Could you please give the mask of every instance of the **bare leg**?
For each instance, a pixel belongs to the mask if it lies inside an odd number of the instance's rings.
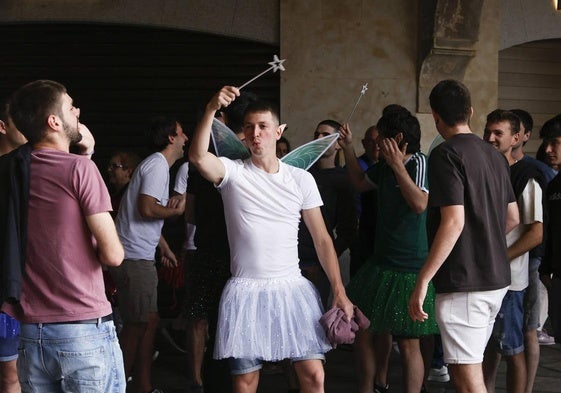
[[[387,379],[389,364],[392,348],[392,338],[391,334],[387,333],[383,333],[374,336],[375,359],[375,383],[383,387],[385,387],[387,383]]]
[[[431,367],[434,351],[435,342],[434,335],[428,335],[420,338],[420,346],[421,352],[423,359],[424,369],[423,384],[426,384],[429,372]]]
[[[482,366],[484,381],[488,393],[495,393],[496,380],[497,374],[501,359],[501,355],[494,350],[492,344],[488,344],[486,348],[484,353],[484,357]]]
[[[405,393],[416,393],[420,392],[423,383],[424,371],[424,366],[419,343],[419,339],[398,339],[398,343],[403,362],[405,389]]]
[[[233,382],[233,389],[234,393],[255,393],[257,390],[259,379],[259,370],[245,374],[237,375],[232,376]]]
[[[481,363],[476,364],[449,364],[449,370],[451,374],[453,383],[457,393],[485,393],[487,392],[483,378],[483,375]]]
[[[300,391],[303,393],[324,393],[324,380],[325,376],[322,361],[320,360],[302,360],[294,363],[294,368],[298,377],[300,385]]]
[[[5,362],[0,362],[0,373],[1,377],[0,386],[0,391],[4,393],[20,393],[21,391],[17,373],[17,360],[12,360]]]
[[[537,330],[531,330],[525,332],[524,336],[525,340],[525,352],[527,372],[527,381],[526,386],[525,393],[530,393],[533,391],[533,387],[539,363],[540,355],[540,348],[537,335]]]
[[[353,347],[353,351],[358,380],[359,393],[372,393],[374,388],[374,381],[376,368],[374,347],[373,342],[373,334],[364,330],[359,330],[356,334],[355,341]]]
[[[154,342],[155,336],[159,323],[159,314],[152,312],[148,314],[148,324],[146,325],[146,329],[138,347],[136,362],[135,377],[137,389],[139,393],[144,393],[152,390],[151,373]]]
[[[523,393],[526,388],[527,377],[526,372],[526,368],[525,353],[523,352],[518,354],[510,356],[505,356],[507,363],[507,392],[512,393]]]
[[[194,384],[203,385],[202,376],[202,371],[205,347],[208,334],[208,322],[204,319],[201,319],[189,322],[187,326],[188,360],[191,376]]]
[[[119,338],[119,340],[123,354],[125,374],[127,378],[132,375],[139,344],[146,330],[147,324],[143,323],[134,324],[130,323],[125,323]]]

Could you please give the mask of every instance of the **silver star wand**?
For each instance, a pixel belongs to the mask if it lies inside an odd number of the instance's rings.
[[[278,70],[285,71],[285,67],[283,65],[283,61],[284,63],[285,59],[279,59],[277,55],[274,55],[274,57],[273,61],[268,63],[268,64],[272,66],[262,72],[246,82],[239,87],[237,88],[240,90],[252,82],[264,75],[268,72],[272,70],[275,72]]]
[[[346,124],[348,124],[350,121],[361,99],[364,95],[368,89],[368,83],[367,83],[362,86],[362,88],[361,92],[349,116],[345,123]]]

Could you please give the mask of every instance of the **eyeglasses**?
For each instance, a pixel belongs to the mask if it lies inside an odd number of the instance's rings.
[[[109,163],[107,169],[110,170],[116,170],[118,168],[124,169],[126,167],[123,164]]]

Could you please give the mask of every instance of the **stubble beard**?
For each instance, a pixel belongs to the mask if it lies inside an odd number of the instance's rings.
[[[71,145],[74,145],[78,143],[82,140],[82,134],[79,132],[78,127],[78,120],[76,120],[76,125],[73,127],[68,123],[65,120],[63,123],[63,128],[66,135],[69,140]]]

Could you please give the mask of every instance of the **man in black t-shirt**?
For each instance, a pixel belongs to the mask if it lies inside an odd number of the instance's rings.
[[[415,288],[411,296],[409,313],[412,319],[422,321],[428,318],[422,307],[429,282],[432,278],[437,293],[435,310],[442,336],[445,362],[449,363],[452,379],[458,392],[486,392],[481,366],[485,346],[491,333],[495,317],[510,281],[510,272],[505,238],[505,234],[518,224],[518,210],[510,181],[508,164],[504,156],[471,132],[468,122],[473,112],[469,90],[460,82],[451,80],[443,80],[435,86],[430,95],[430,103],[437,130],[446,141],[433,150],[429,159],[428,174],[431,190],[428,203],[427,229],[430,246],[429,254],[418,276]]]
[[[541,279],[548,291],[549,303],[549,313],[553,334],[556,343],[561,343],[561,174],[558,174],[548,185],[545,199],[549,218],[546,222],[545,232],[546,236],[545,253],[539,271]],[[552,167],[557,167],[561,165],[561,114],[552,118],[545,122],[539,134],[543,139],[546,162]]]

